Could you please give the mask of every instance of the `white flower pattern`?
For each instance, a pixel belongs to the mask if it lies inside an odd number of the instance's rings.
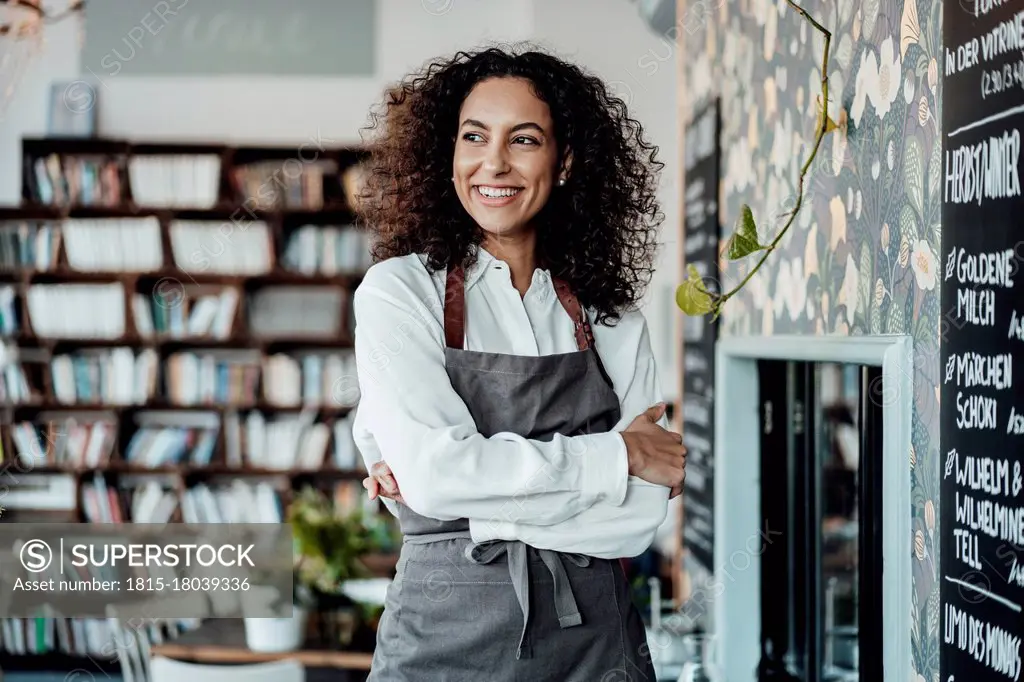
[[[938,618],[938,530],[933,534],[926,501],[938,501],[938,393],[939,295],[941,282],[940,235],[932,217],[941,214],[941,191],[929,183],[931,158],[940,158],[943,47],[941,21],[935,21],[934,0],[819,0],[807,9],[833,33],[829,69],[829,115],[849,131],[827,135],[806,179],[803,209],[784,240],[748,284],[728,305],[721,320],[720,334],[913,334],[921,381],[915,381],[914,410],[915,498],[924,500],[912,510],[915,534],[911,539],[915,570],[913,678],[937,682],[939,638],[926,628]],[[695,90],[723,98],[721,223],[731,226],[743,202],[752,206],[762,240],[773,238],[782,223],[778,214],[794,193],[799,169],[813,139],[820,89],[821,37],[780,0],[748,0],[723,4],[705,28],[682,37],[686,90],[679,97],[692,101]],[[910,163],[919,163],[924,186],[912,200],[904,183]],[[747,264],[726,266],[725,283],[736,285],[756,258]],[[711,66],[701,63],[701,55],[711,51]],[[904,209],[915,208],[916,226]],[[682,0],[683,7],[693,7],[698,0]]]

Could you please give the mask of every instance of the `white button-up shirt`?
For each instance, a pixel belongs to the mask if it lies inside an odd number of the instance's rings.
[[[519,540],[535,547],[612,558],[636,556],[648,548],[667,513],[669,489],[629,475],[625,444],[619,433],[638,415],[662,399],[646,322],[640,311],[626,312],[615,326],[592,324],[596,349],[620,401],[621,420],[611,432],[567,437],[558,434],[549,442],[526,439],[516,433],[498,433],[488,438],[479,433],[467,406],[453,388],[445,370],[443,312],[446,272],[428,272],[420,255],[385,260],[369,268],[354,295],[355,350],[360,396],[353,427],[354,439],[367,467],[383,459],[393,471],[406,504],[418,514],[441,520],[468,518],[473,541]],[[465,272],[466,350],[535,356],[577,351],[573,322],[558,300],[548,270],[536,269],[525,297],[513,286],[508,265],[479,248],[477,263]],[[394,514],[395,502],[384,500]]]

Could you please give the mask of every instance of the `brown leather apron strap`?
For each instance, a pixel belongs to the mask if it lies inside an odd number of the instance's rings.
[[[447,347],[455,349],[463,349],[465,332],[465,299],[464,270],[462,266],[449,266],[447,273],[444,303],[443,308],[445,338]]]
[[[453,349],[463,349],[465,333],[465,297],[464,270],[462,266],[449,266],[446,279],[443,319],[446,346]],[[574,331],[578,349],[582,351],[594,346],[593,333],[588,319],[581,305],[567,283],[562,279],[553,277],[553,285],[561,305],[574,323]]]
[[[582,307],[577,298],[572,292],[568,284],[562,279],[553,277],[553,284],[557,295],[563,307],[574,323],[575,336],[579,350],[587,350],[594,345],[593,335],[589,321]]]

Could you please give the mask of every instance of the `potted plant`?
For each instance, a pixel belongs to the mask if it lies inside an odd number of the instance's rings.
[[[378,549],[374,533],[364,522],[363,514],[359,511],[344,513],[323,492],[307,486],[294,499],[288,508],[287,517],[293,536],[293,616],[289,618],[245,618],[247,647],[255,651],[293,651],[306,641],[311,619],[323,644],[348,648],[362,622],[360,606],[343,593],[342,586],[348,580],[369,576],[370,572],[362,562],[362,557]]]
[[[324,645],[349,648],[366,622],[365,609],[345,594],[344,587],[346,581],[369,577],[373,574],[362,560],[369,554],[380,551],[379,535],[360,509],[345,513],[324,492],[306,486],[289,507],[288,518],[294,536],[296,582],[300,602],[308,606],[315,620],[316,630]]]

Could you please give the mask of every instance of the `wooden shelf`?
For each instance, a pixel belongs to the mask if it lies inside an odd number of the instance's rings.
[[[324,174],[321,196],[322,208],[285,207],[251,210],[234,170],[253,163],[286,161],[298,155],[299,146],[237,145],[214,141],[159,141],[47,137],[22,139],[23,168],[34,168],[35,160],[55,155],[60,162],[46,172],[50,182],[24,172],[21,206],[0,206],[0,221],[51,221],[155,216],[160,226],[162,266],[149,272],[85,271],[71,269],[63,238],[57,244],[54,267],[43,270],[19,269],[0,271],[0,281],[15,285],[20,332],[5,340],[18,344],[26,374],[32,364],[30,387],[39,398],[28,403],[0,405],[0,424],[47,421],[76,413],[110,414],[118,428],[109,463],[95,470],[113,473],[171,473],[192,481],[214,475],[243,476],[283,475],[295,479],[322,477],[337,481],[362,479],[364,473],[331,468],[334,434],[332,429],[323,468],[314,470],[179,466],[150,469],[130,466],[119,458],[138,426],[136,416],[151,411],[193,413],[261,412],[271,414],[295,414],[310,408],[329,427],[352,411],[351,407],[329,404],[312,407],[276,405],[262,399],[262,361],[268,356],[282,352],[324,351],[349,353],[354,345],[350,330],[351,294],[363,279],[363,270],[308,275],[281,267],[283,251],[296,228],[306,224],[356,226],[358,216],[346,202],[341,180],[346,169],[370,157],[366,149],[350,146],[315,150],[317,158],[334,162],[338,171]],[[102,403],[59,404],[55,397],[49,363],[54,355],[115,347],[156,350],[159,362],[158,396],[143,404],[113,405]],[[125,333],[117,338],[38,337],[33,328],[25,299],[32,284],[123,283],[125,290]],[[220,221],[235,223],[241,229],[255,219],[268,224],[271,270],[256,275],[189,271],[174,264],[170,225],[177,220]],[[250,403],[178,405],[163,397],[168,356],[177,351],[252,350],[261,375],[256,387],[257,399]],[[226,337],[177,337],[164,334],[145,338],[137,333],[130,297],[137,293],[146,294],[169,286],[182,288],[186,295],[207,295],[195,286],[238,287],[241,295]],[[330,335],[299,335],[257,336],[249,329],[245,307],[251,293],[270,286],[335,287],[343,292],[339,326]],[[215,154],[220,160],[216,199],[210,206],[172,207],[145,205],[134,197],[129,169],[132,158],[153,155],[198,155]],[[118,201],[109,205],[41,205],[34,190],[60,183],[57,173],[70,178],[72,157],[103,157],[115,161]],[[224,423],[211,459],[216,463],[225,461]],[[38,473],[87,473],[61,467],[35,467]],[[5,450],[15,455],[7,426],[0,435]],[[303,160],[309,161],[313,150],[306,150]]]
[[[90,468],[83,468],[48,465],[33,466],[23,473],[56,474],[69,474],[80,476],[96,472],[107,473],[153,475],[158,474],[188,477],[222,476],[226,475],[237,476],[276,476],[299,477],[311,475],[325,476],[335,480],[362,480],[368,473],[358,469],[339,469],[328,467],[316,469],[303,469],[293,468],[279,469],[259,467],[235,467],[223,465],[200,466],[188,465],[178,465],[151,467],[135,466],[123,461],[113,461]]]
[[[289,225],[298,224],[355,224],[358,218],[345,204],[327,204],[319,208],[307,207],[290,207],[271,209],[251,209],[243,203],[220,204],[212,207],[165,207],[143,206],[127,203],[110,206],[95,205],[54,206],[29,203],[18,206],[0,206],[0,220],[46,220],[57,221],[69,218],[90,219],[156,216],[165,222],[176,220],[207,221],[226,221],[235,220],[277,222]]]
[[[296,651],[273,653],[254,652],[246,647],[242,621],[238,619],[211,619],[195,630],[182,634],[177,639],[151,647],[153,654],[181,660],[205,663],[252,663],[288,659],[298,660],[306,667],[324,667],[355,670],[369,670],[373,654],[369,652],[338,650],[308,645]]]
[[[289,413],[296,413],[308,410],[319,414],[342,415],[348,414],[354,408],[350,406],[334,405],[278,405],[264,401],[241,404],[206,404],[184,405],[155,400],[137,404],[82,403],[68,404],[46,401],[24,404],[2,404],[0,407],[18,411],[46,412],[103,411],[118,412],[163,411],[213,412],[240,411],[255,411]]]

